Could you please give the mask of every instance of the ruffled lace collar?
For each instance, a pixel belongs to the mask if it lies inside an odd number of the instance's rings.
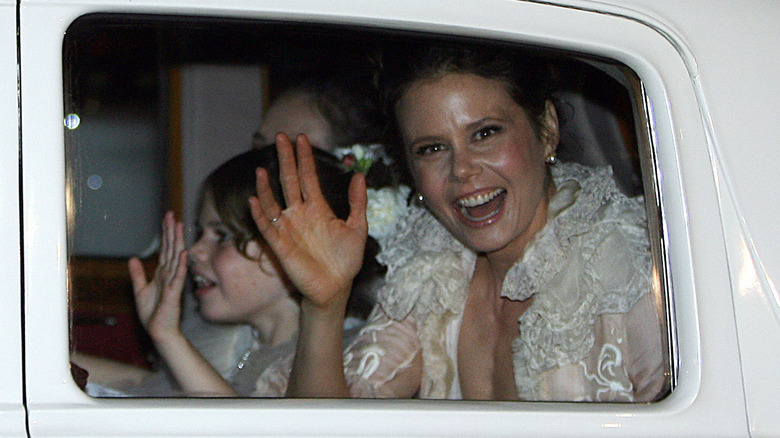
[[[570,256],[566,248],[571,238],[587,233],[593,227],[593,220],[605,204],[610,204],[618,208],[620,203],[632,203],[618,189],[612,177],[611,167],[590,168],[574,163],[563,164],[551,168],[557,191],[550,203],[548,223],[526,248],[523,257],[508,271],[503,285],[502,296],[515,300],[524,300],[537,293],[546,289],[552,278],[559,274]]]
[[[414,307],[419,315],[429,312],[442,313],[447,310],[459,312],[465,304],[465,296],[460,292],[464,284],[469,284],[477,254],[469,250],[449,233],[427,210],[416,205],[412,205],[396,226],[396,232],[382,242],[382,250],[376,259],[388,268],[385,278],[385,283],[379,291],[379,300],[385,312],[392,318],[399,320],[404,319]]]
[[[386,282],[379,292],[379,300],[385,313],[396,320],[404,319],[414,308],[416,317],[424,317],[428,312],[441,313],[448,310],[459,314],[463,309],[477,254],[467,248],[453,236],[423,207],[412,205],[396,226],[396,233],[382,242],[382,250],[377,261],[387,266]],[[574,163],[560,163],[550,169],[557,190],[550,203],[548,223],[527,247],[522,258],[510,269],[504,280],[501,295],[513,300],[524,300],[545,289],[547,284],[564,268],[567,257],[565,242],[571,237],[585,233],[592,225],[592,218],[605,203],[627,201],[616,186],[609,167],[594,169]]]

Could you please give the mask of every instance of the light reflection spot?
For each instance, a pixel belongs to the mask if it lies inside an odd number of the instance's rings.
[[[80,124],[80,117],[76,114],[68,114],[65,118],[64,123],[65,127],[71,130],[74,130],[78,128]]]
[[[99,175],[95,174],[88,177],[87,181],[87,185],[90,189],[95,190],[96,190],[102,187],[103,183],[103,178]]]

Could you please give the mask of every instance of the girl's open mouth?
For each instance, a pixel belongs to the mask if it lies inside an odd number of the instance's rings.
[[[194,275],[193,280],[195,285],[195,289],[196,295],[200,295],[208,292],[208,290],[216,285],[216,283],[210,280],[203,276],[199,275]]]

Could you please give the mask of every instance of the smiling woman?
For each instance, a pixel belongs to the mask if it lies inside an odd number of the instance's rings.
[[[545,157],[553,157],[558,143],[558,122],[554,107],[550,104],[538,118],[542,128],[538,134],[525,110],[512,99],[501,82],[473,74],[451,73],[434,81],[418,82],[409,87],[397,105],[398,121],[410,168],[417,188],[424,197],[425,204],[453,235],[477,252],[493,252],[508,245],[507,251],[515,251],[509,257],[515,261],[527,243],[546,223],[547,205],[554,191],[545,166]],[[520,241],[508,243],[507,238],[497,234],[501,231],[496,225],[502,218],[501,227],[511,227],[512,239]],[[472,183],[478,175],[484,180],[478,184]]]
[[[484,47],[443,46],[404,51],[397,59],[384,58],[389,87],[387,107],[395,114],[397,127],[421,206],[412,207],[378,258],[389,267],[379,306],[357,340],[347,349],[344,374],[340,369],[340,355],[327,354],[312,339],[326,339],[325,345],[336,345],[340,297],[349,288],[334,276],[332,290],[302,288],[302,329],[291,385],[292,395],[317,396],[349,393],[358,397],[406,397],[416,394],[422,398],[571,401],[653,401],[665,395],[669,387],[664,337],[652,285],[652,260],[642,198],[629,199],[618,190],[608,169],[594,169],[575,164],[556,164],[555,152],[559,141],[559,121],[544,71],[550,69],[529,55]],[[274,248],[284,247],[286,241],[301,241],[295,232],[267,232],[257,223]],[[292,282],[304,285],[311,274],[295,268],[296,262],[285,259]],[[300,178],[301,187],[307,185],[307,175],[288,168],[284,182]],[[323,243],[311,241],[310,256],[321,252]]]

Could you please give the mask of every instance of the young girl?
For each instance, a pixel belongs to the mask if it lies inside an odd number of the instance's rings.
[[[140,261],[136,257],[130,260],[129,265],[139,317],[173,376],[186,394],[201,396],[232,396],[236,395],[281,396],[285,392],[298,331],[299,295],[280,267],[278,260],[265,244],[250,215],[248,199],[255,195],[256,169],[261,168],[270,176],[273,195],[278,202],[284,203],[279,177],[278,161],[275,148],[269,147],[243,153],[221,165],[204,182],[198,223],[198,240],[189,249],[185,249],[183,226],[170,211],[165,215],[162,226],[163,238],[157,269],[151,281],[147,279]],[[185,283],[188,261],[201,316],[211,322],[249,324],[253,329],[254,343],[236,365],[236,372],[226,381],[185,337],[181,329],[181,296]],[[315,155],[320,182],[334,195],[326,199],[338,217],[345,218],[349,213],[349,206],[342,194],[347,190],[351,176],[343,170],[336,159],[326,153],[317,151]]]

